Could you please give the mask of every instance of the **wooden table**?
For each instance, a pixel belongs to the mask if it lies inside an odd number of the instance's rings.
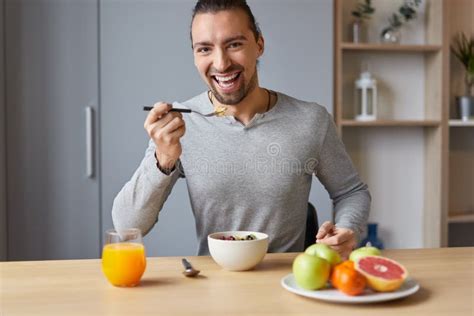
[[[140,286],[133,288],[117,288],[108,284],[101,271],[100,260],[38,261],[0,263],[1,275],[0,316],[19,315],[158,315],[326,315],[330,316],[339,315],[473,315],[474,261],[474,248],[433,249],[389,250],[384,255],[399,261],[406,266],[413,278],[420,283],[421,289],[413,295],[400,300],[375,304],[351,305],[325,302],[302,297],[286,291],[280,285],[280,279],[291,271],[291,264],[296,254],[267,254],[264,260],[255,270],[244,272],[226,272],[216,265],[210,257],[191,257],[187,258],[203,273],[199,278],[185,278],[182,274],[181,257],[148,258],[148,266]]]

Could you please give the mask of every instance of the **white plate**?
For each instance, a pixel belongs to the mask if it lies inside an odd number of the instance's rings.
[[[332,287],[329,287],[325,289],[312,291],[303,289],[296,284],[293,274],[291,273],[281,279],[281,285],[287,290],[296,294],[308,297],[332,302],[351,303],[369,303],[387,301],[402,298],[410,295],[418,291],[420,287],[418,283],[411,278],[407,278],[403,285],[396,291],[383,293],[379,292],[375,292],[367,288],[361,295],[355,296],[349,296]]]

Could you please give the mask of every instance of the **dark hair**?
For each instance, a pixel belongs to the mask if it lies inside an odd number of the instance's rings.
[[[192,16],[191,25],[196,15],[202,13],[216,13],[220,11],[231,10],[235,10],[240,9],[244,11],[248,17],[249,21],[249,26],[254,35],[256,41],[258,40],[261,34],[261,31],[250,8],[245,0],[199,0],[194,7]],[[191,35],[191,41],[192,39],[192,33]]]

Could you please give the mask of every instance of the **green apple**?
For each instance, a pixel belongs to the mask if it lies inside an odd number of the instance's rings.
[[[362,258],[368,256],[380,256],[381,252],[378,248],[370,246],[364,246],[366,247],[361,247],[352,251],[349,257],[349,260],[356,262]]]
[[[305,253],[311,255],[320,257],[327,260],[331,265],[332,267],[338,264],[342,261],[340,256],[339,253],[334,250],[327,245],[325,244],[321,244],[317,243],[310,246],[305,250]]]
[[[331,267],[328,261],[324,259],[317,256],[309,255],[305,253],[302,253],[297,256],[293,262],[292,268],[295,279],[297,285],[304,289],[309,290],[316,290],[321,288],[325,286],[329,278],[330,272]]]

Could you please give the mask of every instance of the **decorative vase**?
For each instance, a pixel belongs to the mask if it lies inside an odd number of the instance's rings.
[[[474,97],[472,96],[458,96],[460,97],[456,97],[456,102],[458,110],[458,114],[461,120],[464,121],[474,120]]]
[[[351,25],[352,39],[353,43],[361,43],[365,41],[364,37],[363,22],[363,21],[359,19],[355,19],[352,23]]]
[[[378,224],[376,223],[369,223],[368,226],[368,233],[366,238],[361,241],[360,246],[361,247],[365,247],[370,241],[370,245],[379,249],[384,249],[384,245],[381,239],[378,238],[377,233],[378,235],[377,230]]]
[[[398,28],[394,28],[391,27],[384,29],[381,34],[381,41],[382,43],[393,44],[399,44],[401,40],[401,33],[399,29]]]

